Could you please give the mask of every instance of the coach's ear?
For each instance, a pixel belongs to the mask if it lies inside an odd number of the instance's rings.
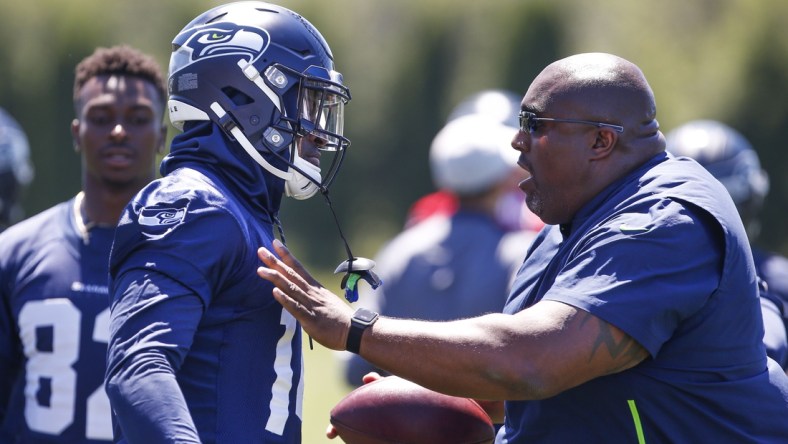
[[[81,149],[78,142],[79,138],[78,137],[79,135],[80,123],[79,119],[76,118],[72,120],[71,127],[71,133],[73,146],[76,153],[80,153]]]
[[[608,128],[603,127],[596,131],[594,143],[592,147],[592,159],[600,159],[610,155],[618,139],[618,134],[614,131]]]

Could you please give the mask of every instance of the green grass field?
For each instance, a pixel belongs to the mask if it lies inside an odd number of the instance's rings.
[[[325,431],[329,421],[329,413],[332,407],[343,397],[353,389],[345,383],[341,371],[340,364],[335,353],[315,342],[313,351],[309,349],[308,339],[305,334],[304,346],[305,374],[303,432],[302,443],[307,444],[329,443],[336,444],[342,443],[340,439],[330,440],[325,437]]]

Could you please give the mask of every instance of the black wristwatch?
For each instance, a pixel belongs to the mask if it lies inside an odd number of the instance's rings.
[[[358,354],[360,349],[361,339],[364,331],[378,320],[380,314],[360,307],[354,314],[351,320],[351,324],[346,343],[346,350]]]

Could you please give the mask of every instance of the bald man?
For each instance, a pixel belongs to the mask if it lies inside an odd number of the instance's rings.
[[[631,62],[610,54],[593,53],[572,56],[550,64],[534,80],[521,103],[520,128],[511,145],[521,153],[517,163],[531,175],[520,184],[530,209],[548,225],[539,233],[520,270],[503,313],[444,323],[401,320],[355,312],[313,279],[284,247],[275,246],[281,261],[262,248],[259,256],[269,268],[261,267],[257,274],[278,286],[273,295],[298,318],[306,332],[327,347],[340,350],[351,348],[382,369],[448,394],[492,400],[506,400],[505,423],[495,443],[730,442],[784,442],[788,434],[788,376],[766,356],[755,272],[744,228],[725,189],[694,161],[669,157],[656,118],[655,97],[641,70]]]

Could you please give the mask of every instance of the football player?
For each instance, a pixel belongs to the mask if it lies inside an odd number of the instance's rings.
[[[666,135],[668,150],[676,156],[686,156],[695,159],[723,184],[735,203],[747,231],[750,242],[757,273],[766,284],[761,290],[765,330],[764,341],[769,356],[788,370],[788,346],[786,338],[786,328],[788,321],[788,259],[778,254],[766,250],[755,245],[760,229],[760,212],[769,188],[768,175],[761,167],[757,152],[743,135],[726,124],[711,120],[694,120],[679,126]]]
[[[103,385],[109,328],[109,314],[107,280],[109,253],[116,224],[123,208],[135,193],[155,177],[156,157],[164,147],[166,128],[163,123],[166,93],[163,74],[153,58],[127,46],[99,48],[76,66],[73,98],[76,114],[71,126],[73,144],[82,162],[82,189],[76,196],[9,228],[0,235],[0,299],[0,416],[6,436],[0,437],[2,442],[105,443],[112,440],[111,413]]]
[[[299,200],[327,192],[350,142],[342,134],[344,105],[351,97],[334,65],[332,53],[320,32],[303,17],[286,8],[262,2],[238,2],[213,8],[193,19],[174,39],[169,71],[169,116],[174,126],[184,131],[175,137],[159,171],[165,176],[143,189],[123,211],[110,259],[111,334],[109,344],[106,388],[119,425],[117,433],[120,442],[300,443],[303,381],[300,325],[272,296],[272,285],[255,277],[258,245],[272,246],[278,215],[283,194]]]
[[[4,110],[0,108],[0,232],[15,222],[22,219],[23,214],[19,202],[21,192],[31,181],[33,177],[33,170],[30,160],[30,154],[28,140],[21,126]]]
[[[489,89],[474,93],[462,100],[450,113],[446,123],[470,115],[481,115],[513,128],[518,127],[518,115],[521,97],[516,92],[500,89]],[[509,176],[509,189],[499,197],[494,209],[496,222],[503,228],[510,231],[538,231],[544,225],[527,207],[522,193],[518,186],[524,175],[523,171],[516,165],[517,153],[508,146],[504,148],[511,160],[511,168],[512,172]],[[460,208],[459,196],[452,190],[444,187],[421,197],[411,205],[406,216],[405,227],[410,227],[434,214],[452,215]]]

